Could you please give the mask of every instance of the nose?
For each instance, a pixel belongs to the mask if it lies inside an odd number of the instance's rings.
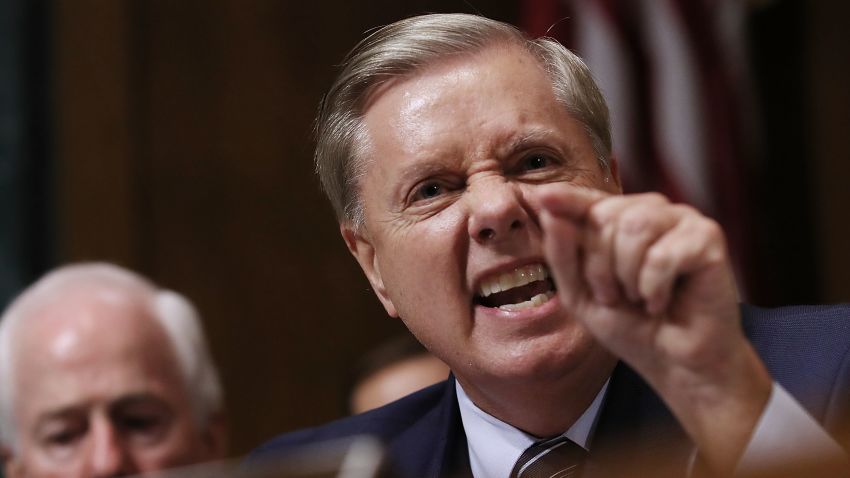
[[[469,218],[468,225],[470,237],[475,241],[482,244],[499,242],[528,227],[530,217],[519,187],[502,177],[493,177],[469,185],[467,189],[469,204]]]
[[[91,440],[89,452],[89,460],[90,476],[94,478],[102,478],[120,476],[136,472],[132,468],[132,464],[120,436],[114,426],[107,421],[94,421],[91,431]]]

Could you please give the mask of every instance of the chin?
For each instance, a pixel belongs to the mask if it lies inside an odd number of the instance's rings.
[[[583,329],[569,334],[554,334],[541,337],[536,337],[491,347],[481,356],[485,358],[480,362],[482,371],[494,378],[513,380],[530,380],[553,379],[569,374],[594,357],[599,346]]]

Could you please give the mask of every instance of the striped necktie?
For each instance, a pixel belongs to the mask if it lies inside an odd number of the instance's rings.
[[[511,478],[571,478],[578,477],[587,454],[586,450],[566,437],[560,436],[552,439],[539,441],[526,449],[517,461],[510,475]]]

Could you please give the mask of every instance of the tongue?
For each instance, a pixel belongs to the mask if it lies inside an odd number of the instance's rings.
[[[523,286],[517,287],[504,291],[492,294],[489,296],[480,298],[480,303],[485,306],[495,308],[507,304],[514,304],[523,302],[529,300],[536,295],[547,292],[553,289],[553,285],[549,279],[542,281],[536,281]]]

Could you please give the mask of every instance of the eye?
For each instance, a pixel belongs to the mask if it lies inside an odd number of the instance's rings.
[[[68,460],[75,454],[78,447],[83,441],[88,431],[88,426],[84,420],[62,420],[58,422],[51,422],[46,424],[39,434],[39,445],[51,459],[61,461]]]
[[[129,414],[116,419],[115,423],[121,434],[131,442],[150,444],[158,441],[164,434],[167,428],[166,419],[159,415],[137,414]]]
[[[60,430],[50,434],[45,437],[45,441],[49,447],[63,447],[71,445],[83,435],[79,430],[71,429],[67,429],[65,430]]]
[[[111,420],[116,430],[130,443],[137,443],[141,445],[149,445],[159,442],[172,426],[174,422],[174,413],[167,403],[157,397],[143,397],[127,400],[120,403],[111,411]]]
[[[535,170],[544,168],[551,165],[553,161],[549,156],[542,154],[536,153],[525,157],[521,165],[524,170]]]
[[[444,187],[436,182],[429,182],[419,187],[417,191],[417,198],[424,199],[429,199],[438,196],[444,192]]]
[[[459,186],[449,179],[428,179],[419,183],[413,190],[409,199],[409,204],[413,204],[421,201],[424,202],[442,197],[451,192],[456,190]]]
[[[121,429],[128,431],[146,431],[155,428],[159,425],[160,421],[159,417],[142,415],[134,416],[128,416],[122,417],[120,423]]]

